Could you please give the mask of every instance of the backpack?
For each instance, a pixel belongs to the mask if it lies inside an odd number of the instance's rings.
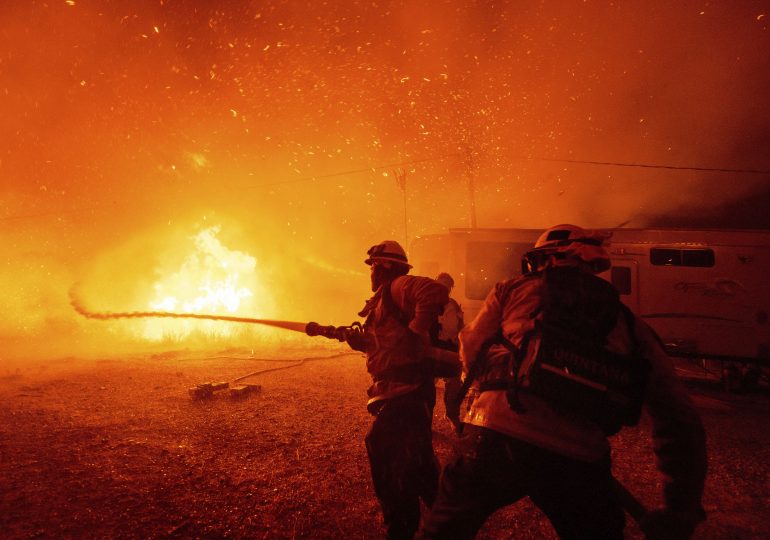
[[[641,355],[634,334],[635,316],[621,301],[615,288],[606,281],[573,267],[556,267],[543,270],[543,300],[538,312],[531,314],[535,318],[535,331],[525,337],[519,350],[507,343],[514,360],[507,390],[508,401],[513,408],[523,412],[517,396],[520,389],[542,398],[558,412],[565,416],[586,419],[600,426],[606,435],[616,434],[622,427],[636,425],[640,417],[645,389],[651,368],[649,361]],[[606,348],[608,336],[615,326],[619,317],[624,318],[632,338],[632,350],[626,354],[615,353]],[[535,335],[540,336],[537,354],[527,356],[527,350]]]

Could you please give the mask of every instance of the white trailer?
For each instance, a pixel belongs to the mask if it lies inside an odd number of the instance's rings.
[[[672,355],[699,359],[726,362],[731,366],[754,365],[770,368],[770,231],[686,229],[621,229],[605,229],[609,239],[607,244],[612,260],[612,268],[600,276],[616,285],[623,301],[655,329]],[[417,237],[410,246],[410,259],[415,267],[415,273],[432,277],[442,271],[450,273],[456,280],[453,295],[462,305],[468,322],[476,315],[486,295],[497,281],[522,274],[521,259],[542,231],[535,229],[451,229],[445,234]]]

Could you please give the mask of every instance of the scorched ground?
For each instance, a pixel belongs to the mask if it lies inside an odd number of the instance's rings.
[[[380,538],[384,535],[378,506],[371,486],[363,439],[370,422],[365,406],[368,378],[362,356],[326,343],[318,347],[271,353],[255,359],[247,350],[208,355],[187,351],[150,356],[96,360],[64,359],[0,367],[0,529],[4,538],[363,538]],[[708,431],[709,468],[704,503],[710,519],[696,532],[698,538],[767,538],[770,534],[770,397],[765,393],[728,395],[716,389],[690,385],[692,392]],[[660,478],[654,470],[648,439],[648,424],[626,431],[614,438],[615,474],[650,507],[660,503]],[[481,538],[554,538],[547,520],[527,500],[494,515],[482,531]],[[231,380],[257,370],[270,370],[244,381],[262,385],[262,391],[236,401],[221,392],[208,401],[191,401],[187,388],[206,381]],[[434,420],[435,446],[443,462],[450,456],[452,436],[439,403]],[[638,528],[630,520],[626,530],[628,538],[641,538]]]

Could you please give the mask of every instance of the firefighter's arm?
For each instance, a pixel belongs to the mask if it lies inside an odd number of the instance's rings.
[[[487,296],[481,309],[474,320],[464,327],[459,334],[459,351],[464,375],[468,374],[483,344],[499,330],[502,320],[502,308],[500,302],[500,293],[501,287],[499,283]]]
[[[666,508],[651,514],[650,522],[644,527],[650,538],[658,537],[657,533],[673,525],[677,526],[680,538],[689,538],[697,524],[705,518],[701,502],[707,466],[706,437],[701,420],[686,390],[676,375],[671,360],[666,354],[654,333],[645,323],[637,318],[636,333],[643,353],[651,362],[652,370],[645,397],[645,409],[652,419],[653,427],[652,435],[658,468],[665,477],[664,492]]]
[[[394,288],[403,288],[402,291],[391,290],[394,298],[400,297],[412,300],[414,307],[414,315],[408,324],[408,328],[414,333],[421,336],[424,340],[428,340],[428,331],[448,300],[448,290],[441,284],[429,278],[416,276],[405,276],[393,282]]]

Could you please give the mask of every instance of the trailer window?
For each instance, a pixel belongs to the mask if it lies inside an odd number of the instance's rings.
[[[651,265],[664,266],[678,266],[701,267],[713,267],[715,263],[715,258],[713,250],[709,249],[682,249],[652,248],[650,252]]]
[[[611,282],[621,295],[627,295],[631,293],[631,269],[628,267],[617,266],[619,267],[612,267],[611,272]]]
[[[483,300],[494,285],[499,281],[521,275],[521,259],[524,253],[532,246],[528,243],[496,242],[468,242],[466,257],[466,277],[465,296],[469,299]]]

